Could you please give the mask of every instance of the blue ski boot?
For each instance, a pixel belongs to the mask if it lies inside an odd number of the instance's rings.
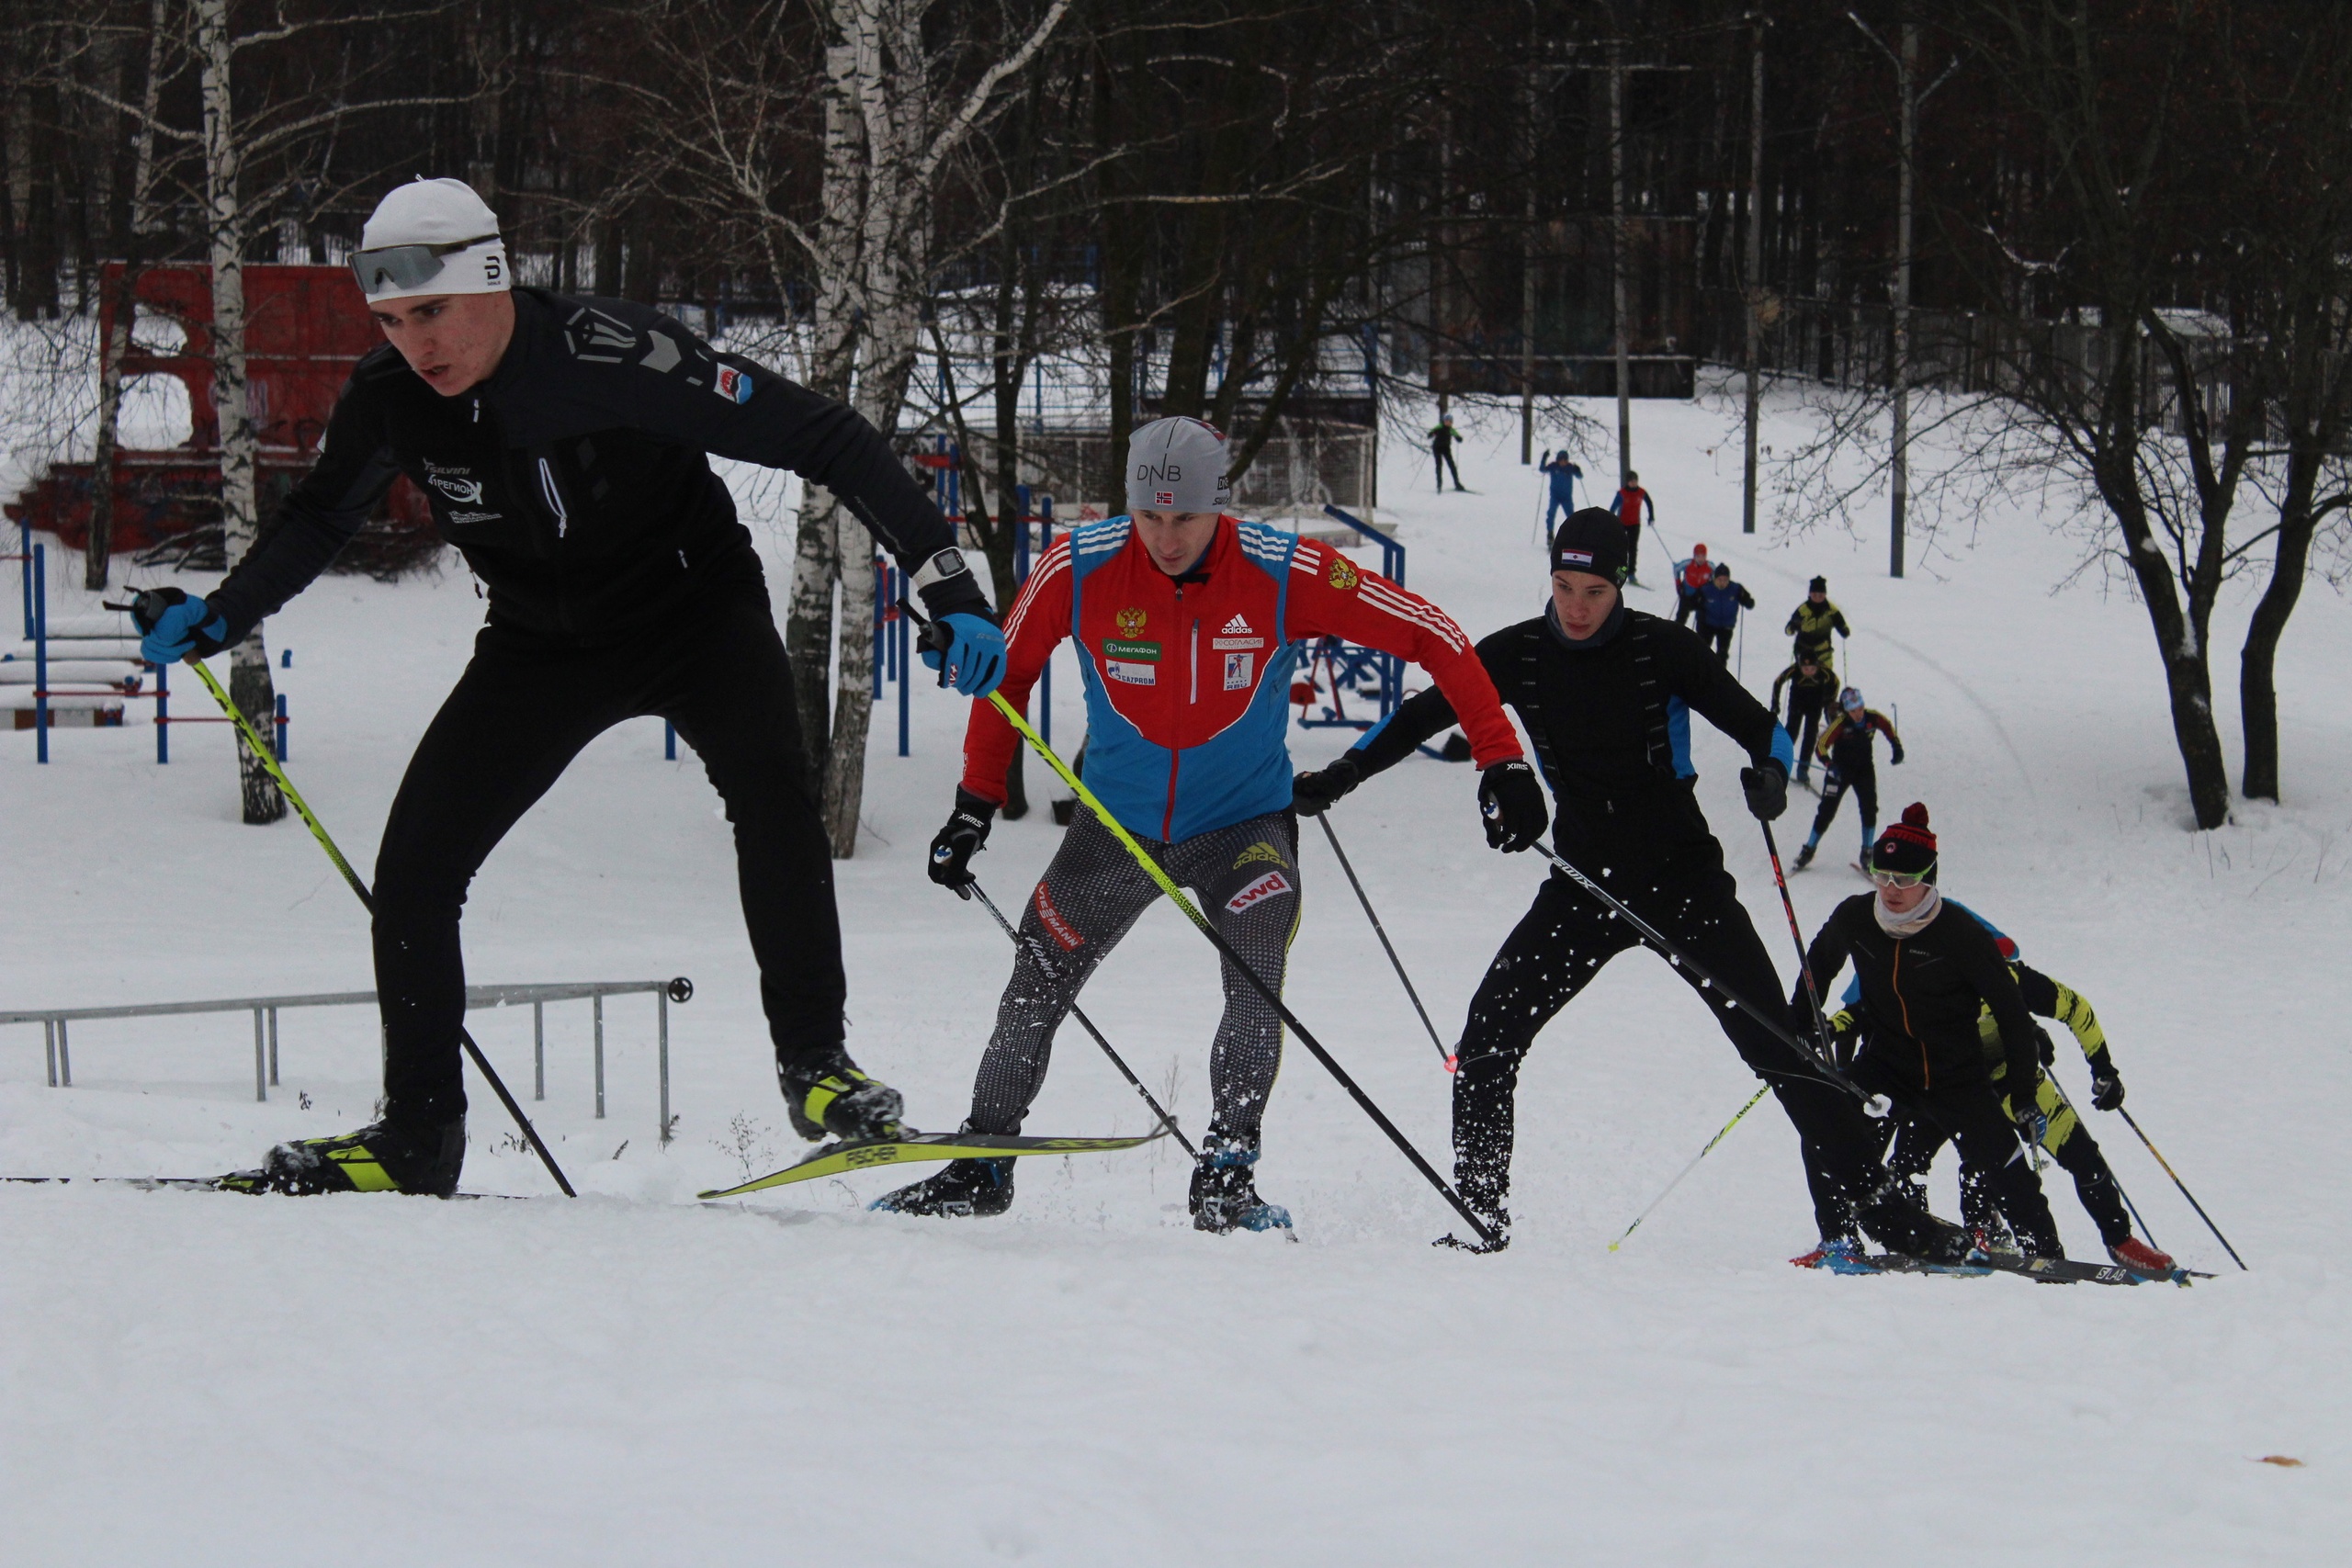
[[[1190,1184],[1189,1203],[1195,1229],[1223,1235],[1237,1229],[1258,1231],[1293,1228],[1287,1208],[1264,1201],[1255,1190],[1253,1169],[1260,1152],[1254,1145],[1239,1145],[1213,1134],[1204,1144]]]
[[[1823,1241],[1809,1252],[1791,1259],[1792,1265],[1800,1268],[1824,1269],[1835,1273],[1854,1275],[1876,1273],[1877,1269],[1863,1260],[1860,1243],[1851,1236],[1841,1236]]]

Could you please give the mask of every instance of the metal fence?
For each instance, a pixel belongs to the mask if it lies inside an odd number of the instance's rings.
[[[0,1010],[0,1024],[40,1023],[43,1026],[48,1086],[58,1089],[73,1087],[68,1025],[77,1021],[250,1011],[253,1016],[255,1100],[266,1102],[269,1089],[278,1084],[279,1011],[308,1008],[376,1005],[377,992],[363,991],[75,1009]],[[693,995],[692,981],[681,976],[663,980],[468,987],[466,996],[468,1010],[531,1004],[533,1014],[533,1100],[545,1100],[545,1005],[555,1000],[591,999],[593,1008],[594,1117],[605,1118],[606,1099],[604,1002],[606,996],[651,993],[657,999],[656,1032],[662,1143],[671,1140],[668,1009],[671,1001],[686,1002]]]

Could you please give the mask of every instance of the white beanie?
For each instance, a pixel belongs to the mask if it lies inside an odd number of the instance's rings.
[[[1221,513],[1232,502],[1226,474],[1227,453],[1224,434],[1200,420],[1184,417],[1164,417],[1137,428],[1131,436],[1125,498],[1130,513],[1146,509],[1192,513]]]
[[[503,292],[511,288],[512,275],[495,214],[471,187],[456,178],[418,178],[388,193],[367,221],[354,265],[370,302],[430,295]],[[440,266],[429,276],[403,285],[388,271],[368,265],[368,252],[409,245],[464,246],[439,256]]]

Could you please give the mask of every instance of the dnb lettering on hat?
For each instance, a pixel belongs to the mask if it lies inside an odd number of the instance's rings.
[[[457,179],[420,177],[388,193],[368,219],[350,265],[370,304],[421,296],[504,292],[512,287],[512,273],[495,214],[470,186]]]
[[[1223,512],[1231,504],[1232,493],[1227,478],[1227,454],[1224,434],[1200,420],[1172,415],[1153,421],[1136,429],[1130,439],[1125,498],[1130,513],[1148,510],[1196,513]]]

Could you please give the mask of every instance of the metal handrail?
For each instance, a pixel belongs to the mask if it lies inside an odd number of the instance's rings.
[[[72,1088],[68,1024],[74,1021],[247,1011],[254,1016],[255,1100],[266,1102],[268,1088],[278,1083],[277,1012],[292,1009],[376,1004],[376,991],[354,991],[87,1008],[0,1010],[0,1024],[40,1022],[43,1027],[49,1088]],[[671,1135],[668,1010],[671,1001],[684,1003],[693,996],[692,981],[681,976],[671,979],[621,982],[573,982],[467,987],[468,1009],[528,1004],[533,1008],[534,1100],[545,1100],[544,1005],[553,1000],[592,999],[594,1010],[594,1116],[605,1117],[603,1000],[606,996],[651,992],[657,998],[657,1049],[660,1086],[661,1142],[666,1145]]]

